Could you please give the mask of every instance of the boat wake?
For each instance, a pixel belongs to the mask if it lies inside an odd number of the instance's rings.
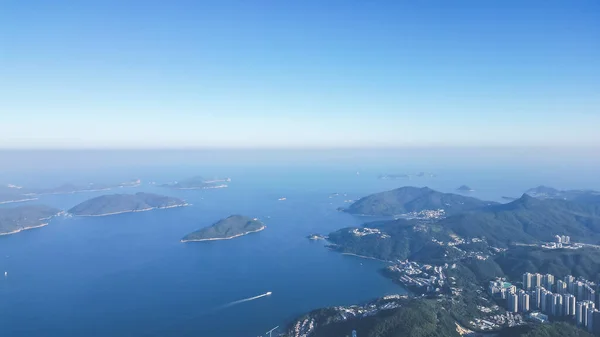
[[[213,314],[218,311],[224,309],[234,306],[238,304],[255,300],[265,297],[270,296],[273,292],[267,292],[260,295],[231,302],[212,309],[210,310],[198,313],[194,313],[188,316],[181,319],[182,322],[190,321],[204,315]],[[155,336],[162,336],[158,330],[153,331],[148,335]],[[180,322],[176,324],[182,324]],[[176,325],[171,325],[174,326]]]
[[[269,296],[273,293],[272,292],[268,292],[260,295],[231,302],[216,308],[215,310],[219,310],[223,309],[239,304],[259,299],[263,297]]]

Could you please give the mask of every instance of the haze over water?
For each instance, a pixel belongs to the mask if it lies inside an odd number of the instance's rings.
[[[67,209],[98,194],[146,191],[180,197],[194,205],[188,207],[94,218],[59,218],[42,228],[0,237],[0,272],[8,271],[8,277],[0,280],[0,334],[8,336],[222,336],[229,337],[259,335],[308,311],[324,306],[356,304],[388,294],[405,293],[403,288],[382,277],[377,271],[385,264],[377,261],[342,255],[328,250],[323,242],[312,242],[304,237],[313,232],[325,234],[340,228],[359,225],[369,220],[338,212],[336,208],[348,205],[344,200],[354,200],[371,193],[408,185],[426,186],[450,193],[464,183],[475,189],[472,196],[499,201],[504,196],[518,197],[528,188],[543,184],[561,188],[600,188],[600,178],[588,173],[592,168],[565,167],[558,164],[521,167],[504,163],[500,166],[443,165],[416,159],[406,162],[354,160],[326,163],[314,161],[260,164],[254,161],[203,165],[191,160],[189,165],[166,163],[59,170],[52,169],[33,175],[31,168],[22,172],[8,171],[0,176],[2,182],[30,185],[56,185],[66,182],[119,182],[140,177],[144,182],[143,187],[120,189],[116,191],[43,196],[36,202]],[[268,226],[265,231],[232,240],[183,244],[178,241],[186,234],[232,214],[241,214],[259,218]],[[164,189],[147,184],[152,181],[161,182],[183,179],[195,175],[232,177],[229,189],[182,191]],[[420,171],[436,173],[437,177],[379,181],[377,174],[416,173]],[[243,302],[238,301],[267,293],[273,294]],[[338,197],[328,198],[332,193],[340,193]]]

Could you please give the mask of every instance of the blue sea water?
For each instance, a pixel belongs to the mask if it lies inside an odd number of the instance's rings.
[[[438,177],[390,181],[375,179],[382,170],[371,168],[359,172],[343,167],[314,169],[285,167],[224,168],[210,172],[233,178],[227,189],[175,191],[146,184],[138,188],[125,188],[118,192],[149,191],[183,198],[193,206],[92,218],[56,218],[46,227],[0,237],[0,272],[8,271],[8,276],[0,279],[0,336],[214,336],[229,337],[256,336],[303,313],[324,306],[355,304],[388,294],[403,294],[406,290],[378,274],[383,262],[339,254],[328,250],[323,242],[314,242],[305,238],[310,233],[327,233],[343,227],[358,225],[368,220],[339,212],[337,208],[364,195],[405,185],[427,186],[449,192],[466,183],[475,189],[473,196],[500,201],[502,196],[518,196],[529,187],[559,179],[534,172],[499,172],[438,171]],[[264,231],[231,240],[195,243],[180,243],[181,236],[232,214],[240,214],[259,218],[269,227]],[[190,167],[183,170],[171,171],[166,168],[131,171],[94,172],[96,181],[137,178],[149,181],[165,182],[203,173],[201,168]],[[109,192],[90,192],[73,194],[44,196],[37,202],[67,209],[82,201]],[[52,176],[53,181],[70,181],[80,178],[73,172],[59,172]],[[566,187],[584,183],[572,177],[563,178],[556,187]],[[232,302],[269,292],[273,295],[228,306]],[[33,185],[34,179],[23,177],[14,178]],[[40,176],[38,183],[49,181],[50,176]],[[585,186],[598,189],[597,180]],[[341,193],[336,197],[330,198],[331,193]]]

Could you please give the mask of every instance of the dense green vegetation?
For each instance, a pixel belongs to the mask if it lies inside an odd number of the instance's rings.
[[[386,239],[376,235],[356,236],[351,234],[352,228],[343,229],[330,234],[330,241],[336,244],[336,250],[388,260],[407,258],[424,261],[432,259],[460,257],[460,252],[450,247],[436,245],[432,240],[450,241],[449,234],[454,233],[464,238],[486,238],[488,243],[493,246],[506,247],[518,242],[527,243],[546,241],[553,241],[556,234],[571,236],[572,240],[591,243],[600,243],[600,204],[550,199],[539,200],[524,194],[522,197],[508,204],[493,205],[455,215],[435,221],[403,220],[383,221],[365,224],[364,227],[377,228],[392,237]],[[368,209],[373,213],[395,213],[398,209],[398,203],[393,203],[393,208],[387,200],[385,207],[380,205],[382,198],[388,200],[390,193],[396,196],[394,200],[414,198],[421,189],[403,188],[399,195],[389,192],[361,199],[349,208],[348,212],[363,213]],[[465,251],[488,251],[488,247],[478,247],[459,246]]]
[[[540,200],[524,194],[522,197],[508,204],[496,205],[446,218],[439,221],[438,225],[463,237],[485,237],[491,245],[505,246],[512,242],[528,242],[553,241],[555,234],[570,235],[573,240],[593,243],[600,242],[600,204],[591,204],[552,199]]]
[[[435,260],[450,256],[455,256],[460,253],[455,249],[451,247],[444,247],[432,242],[432,238],[442,239],[446,241],[450,239],[444,231],[437,231],[429,227],[424,227],[423,230],[413,230],[417,222],[409,220],[399,219],[392,221],[386,221],[367,223],[364,227],[378,229],[390,237],[385,238],[376,234],[372,234],[360,236],[353,233],[355,228],[345,228],[329,234],[329,241],[335,244],[333,248],[341,252],[369,256],[384,260],[403,260],[408,258],[412,260],[423,261]]]
[[[90,199],[79,204],[69,210],[70,214],[82,216],[92,216],[107,215],[117,213],[139,211],[147,210],[155,208],[163,208],[181,206],[186,205],[185,201],[180,199],[161,195],[140,192],[135,194],[119,194],[105,195]]]
[[[594,337],[583,329],[577,327],[571,324],[561,322],[559,323],[530,325],[504,329],[499,333],[498,337]]]
[[[548,197],[534,198],[526,194],[510,203],[477,207],[437,220],[404,219],[366,223],[360,228],[345,228],[329,234],[329,238],[335,250],[389,260],[406,259],[440,265],[448,263],[449,268],[444,270],[448,279],[442,290],[443,295],[435,300],[418,299],[400,308],[360,318],[353,318],[340,322],[329,322],[318,328],[316,336],[347,336],[354,328],[362,336],[448,336],[456,334],[455,321],[466,327],[473,318],[483,315],[477,306],[494,307],[494,302],[486,294],[484,286],[494,277],[506,277],[512,280],[519,280],[524,272],[551,273],[558,277],[569,275],[579,276],[595,281],[600,280],[600,249],[591,248],[573,249],[544,249],[537,246],[523,246],[516,243],[537,243],[554,240],[555,235],[569,235],[575,242],[600,243],[600,203],[595,193],[577,191],[577,196],[565,200]],[[389,215],[418,210],[424,204],[434,205],[435,201],[419,196],[419,188],[404,188],[367,197],[353,204],[347,211],[358,214]],[[519,336],[536,337],[573,336],[590,337],[588,333],[570,324],[555,323],[542,325],[528,325],[503,330],[499,336]],[[480,238],[486,239],[451,245],[437,243],[458,240],[454,234],[463,239]],[[504,247],[509,249],[499,253],[496,247]],[[548,193],[553,192],[542,188],[538,192]]]
[[[600,249],[588,248],[584,248],[575,250],[569,249],[557,249],[551,250],[532,247],[514,247],[496,257],[495,262],[504,272],[510,279],[518,279],[525,272],[529,272],[534,273],[538,272],[544,274],[549,273],[559,277],[563,277],[567,275],[581,276],[587,279],[595,281],[600,280]]]
[[[446,310],[435,303],[435,301],[421,300],[409,300],[399,308],[381,311],[376,315],[351,319],[339,322],[331,322],[327,324],[320,323],[311,337],[349,336],[352,330],[356,330],[358,336],[379,337],[402,337],[406,336],[417,337],[456,337],[461,336],[457,333],[455,323],[451,316]],[[323,312],[315,312],[314,315],[327,315],[327,311]]]
[[[255,219],[239,215],[234,215],[221,220],[210,226],[193,232],[185,236],[182,240],[183,242],[190,241],[199,241],[221,239],[225,239],[243,235],[252,232],[260,231],[265,228],[265,225],[261,222]]]
[[[394,190],[373,194],[360,199],[348,207],[345,211],[349,213],[356,214],[378,216],[390,216],[425,210],[432,210],[443,209],[449,214],[454,214],[483,207],[494,203],[482,201],[478,199],[455,194],[439,192],[426,187],[421,188],[413,187],[403,187]]]
[[[11,208],[0,208],[0,234],[4,234],[14,232],[32,227],[36,227],[48,222],[48,219],[54,216],[60,212],[60,210],[51,207],[38,205],[22,206]]]

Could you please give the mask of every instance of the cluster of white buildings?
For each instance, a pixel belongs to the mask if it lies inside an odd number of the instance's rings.
[[[446,278],[443,270],[449,266],[434,266],[426,264],[422,265],[416,262],[407,260],[405,261],[399,261],[394,265],[388,267],[389,271],[400,273],[398,280],[407,286],[414,286],[422,288],[428,292],[438,292],[445,282]]]
[[[546,243],[541,246],[542,248],[551,249],[558,249],[562,248],[577,249],[582,248],[582,245],[577,243],[571,243],[571,238],[568,236],[562,235],[555,235],[555,241]]]
[[[363,228],[357,228],[352,230],[351,233],[355,236],[377,235],[381,238],[386,239],[384,238],[389,238],[390,236],[380,231],[379,229],[375,228],[369,228],[365,227]]]
[[[600,311],[596,308],[600,307],[600,300],[595,289],[596,285],[592,282],[576,278],[570,275],[558,280],[551,274],[538,274],[524,273],[523,278],[523,289],[518,289],[513,285],[501,279],[490,282],[489,291],[492,295],[498,298],[506,299],[507,311],[515,313],[524,313],[534,311],[540,311],[549,316],[569,316],[575,318],[576,324],[586,328],[591,332],[600,333]]]

